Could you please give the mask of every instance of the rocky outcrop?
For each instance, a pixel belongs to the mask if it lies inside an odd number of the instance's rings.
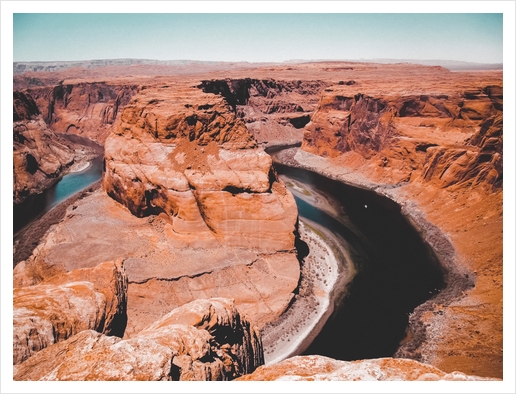
[[[203,80],[199,86],[204,92],[217,94],[223,96],[236,114],[246,123],[246,127],[259,143],[269,145],[301,142],[303,135],[302,129],[310,120],[310,115],[316,108],[320,93],[329,83],[319,80],[286,80],[243,78],[229,78],[224,80]]]
[[[393,128],[392,121],[393,111],[385,100],[364,95],[359,93],[350,97],[333,93],[333,89],[327,89],[320,102],[317,110],[314,114],[310,123],[306,126],[303,147],[307,151],[326,157],[334,157],[348,151],[356,151],[368,158],[386,146],[388,138],[392,136]]]
[[[347,154],[346,162],[357,162],[360,158],[370,161],[377,176],[395,183],[419,180],[434,183],[440,187],[458,186],[463,187],[482,185],[499,189],[503,178],[502,153],[503,124],[502,120],[503,98],[501,86],[487,85],[476,88],[473,83],[465,88],[451,84],[445,89],[441,88],[442,93],[436,93],[436,87],[429,84],[421,89],[426,93],[416,95],[397,86],[390,92],[361,83],[349,85],[335,85],[325,90],[317,109],[306,126],[302,149],[324,157],[337,158]]]
[[[243,122],[234,115],[222,98],[189,88],[178,91],[166,88],[142,91],[125,109],[105,145],[105,172],[103,183],[105,191],[139,217],[163,213],[171,222],[173,231],[170,235],[193,246],[238,246],[274,250],[292,250],[294,246],[294,231],[297,218],[297,209],[293,198],[273,172],[271,159],[248,132]]]
[[[364,149],[359,139],[352,138],[355,148],[348,144],[345,149],[336,149],[338,141],[332,134],[334,124],[339,129],[338,116],[349,116],[345,110],[319,109],[312,117],[312,122],[307,125],[302,150],[294,158],[304,166],[339,180],[377,191],[399,203],[402,209],[433,247],[447,270],[446,287],[440,295],[417,307],[411,315],[406,338],[401,343],[395,356],[415,359],[449,372],[459,370],[471,375],[502,377],[502,261],[503,119],[502,73],[450,73],[442,69],[399,65],[395,67],[376,67],[355,75],[353,85],[335,85],[325,91],[321,103],[342,97],[368,96],[386,104],[390,115],[390,131],[380,145],[371,144]],[[375,111],[365,118],[374,121],[363,133],[368,136],[369,131],[382,129],[381,116]],[[445,233],[446,243],[439,241],[430,231],[434,225]],[[322,155],[327,152],[327,159],[306,152]],[[469,286],[460,288],[467,281]]]
[[[250,373],[263,363],[263,354],[260,338],[248,321],[239,314],[230,299],[212,299],[195,301],[171,312],[141,332],[137,337],[127,340],[106,336],[91,330],[84,331],[66,340],[43,350],[14,368],[14,380],[141,380],[147,381],[168,380],[231,380],[241,375]]]
[[[56,132],[62,133],[77,134],[91,139],[103,144],[119,112],[139,89],[138,85],[113,84],[102,82],[89,82],[65,83],[61,82],[55,86],[34,87],[26,90],[33,98],[48,127]]]
[[[423,176],[426,181],[434,181],[445,187],[454,185],[458,187],[466,187],[487,185],[495,189],[501,189],[503,181],[503,118],[501,114],[489,117],[481,123],[479,131],[471,137],[468,144],[463,148],[428,147]]]
[[[56,276],[45,282],[32,286],[15,288],[13,296],[14,317],[13,326],[13,363],[17,365],[48,346],[66,339],[84,330],[94,330],[107,335],[123,336],[126,324],[127,280],[122,264],[119,260],[118,262],[105,262],[92,269],[86,269],[73,271],[67,274]]]
[[[297,356],[276,364],[259,367],[254,373],[242,377],[237,380],[273,381],[277,380],[300,381],[436,381],[440,380],[447,381],[470,381],[499,380],[468,375],[460,372],[447,373],[429,365],[420,363],[414,360],[386,358],[351,361],[342,361],[320,356]]]
[[[389,65],[328,62],[320,63],[272,66],[213,74],[199,72],[195,79],[185,74],[145,82],[156,87],[144,89],[135,101],[134,118],[144,115],[137,127],[148,130],[153,139],[139,139],[120,155],[127,157],[123,182],[115,183],[124,204],[132,200],[144,219],[133,216],[112,199],[98,192],[71,206],[64,220],[55,227],[36,250],[27,267],[34,273],[95,265],[99,256],[128,257],[132,279],[129,291],[128,315],[135,321],[129,339],[133,339],[141,329],[176,306],[200,297],[235,296],[235,305],[261,324],[275,320],[289,303],[297,283],[299,266],[292,252],[267,255],[260,249],[249,250],[224,246],[200,249],[220,242],[208,225],[217,226],[218,220],[206,221],[203,214],[190,216],[190,212],[200,212],[197,187],[213,188],[206,161],[201,161],[200,174],[185,175],[190,160],[197,166],[196,153],[214,146],[198,144],[196,126],[205,122],[187,116],[210,111],[204,99],[197,101],[189,88],[204,81],[224,81],[212,91],[221,94],[230,104],[234,93],[238,98],[233,107],[225,104],[225,112],[236,112],[259,143],[271,141],[290,142],[289,129],[298,142],[304,127],[325,138],[318,147],[331,159],[302,153],[323,164],[313,170],[335,174],[336,179],[376,190],[391,197],[416,224],[421,220],[441,228],[451,249],[449,263],[457,265],[462,277],[475,286],[457,293],[450,299],[434,299],[418,308],[410,317],[411,325],[400,349],[409,350],[401,356],[420,360],[449,373],[459,370],[471,375],[501,377],[503,372],[502,247],[503,222],[502,193],[503,171],[501,153],[503,134],[501,115],[503,105],[502,72],[451,73],[442,68],[405,64]],[[351,103],[349,117],[341,117],[345,111],[330,109],[311,113],[317,106],[318,94],[306,92],[307,96],[273,87],[271,81],[317,80],[326,83],[323,100],[339,102],[348,97]],[[154,189],[152,176],[173,174],[166,181],[175,182],[176,172],[183,174],[195,204],[180,204],[185,210],[171,216],[164,211],[172,200],[163,198],[164,187]],[[188,137],[180,142],[167,130],[160,136],[153,133],[168,115],[165,107],[179,109],[181,102],[192,106],[179,129],[187,131]],[[166,158],[171,145],[186,158],[179,169],[161,168],[163,161],[152,162],[152,157]],[[41,113],[47,114],[50,100],[42,88],[32,88]],[[25,74],[24,81],[34,86],[45,85],[51,76]],[[121,75],[119,69],[104,68],[95,75],[98,81]],[[118,141],[131,141],[134,124],[120,122],[129,127],[118,133]],[[266,88],[244,83],[248,92],[226,81],[246,81],[248,77]],[[247,193],[231,186],[222,192],[241,197]],[[148,152],[150,167],[140,166],[140,152]],[[127,197],[132,185],[147,185],[133,196]],[[348,135],[331,135],[332,122]],[[151,115],[161,103],[165,106],[155,119]],[[200,230],[196,231],[191,220],[178,220],[193,217]],[[228,224],[217,229],[220,235],[229,228]],[[229,210],[219,209],[216,215],[227,215]],[[71,74],[61,74],[57,80],[66,80]],[[128,66],[131,76],[138,69]],[[340,140],[341,151],[333,149]],[[291,261],[284,260],[282,254],[291,256]],[[130,354],[119,353],[129,361]]]
[[[21,203],[31,195],[39,193],[57,181],[61,172],[73,163],[75,156],[74,145],[57,135],[49,129],[43,120],[32,96],[23,92],[13,92],[13,177],[13,201],[15,205]]]

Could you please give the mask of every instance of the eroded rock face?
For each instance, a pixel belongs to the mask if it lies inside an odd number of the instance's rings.
[[[14,317],[13,326],[13,364],[19,364],[39,351],[57,342],[63,341],[70,337],[84,330],[95,330],[104,334],[122,336],[126,326],[127,280],[121,261],[103,263],[92,269],[85,269],[73,271],[67,274],[56,276],[47,281],[37,285],[25,287],[15,288],[13,296],[13,313]]]
[[[502,154],[503,126],[502,118],[503,98],[501,86],[493,85],[478,86],[473,83],[461,86],[442,71],[434,70],[435,74],[450,79],[450,85],[444,88],[433,81],[434,76],[429,75],[429,81],[420,86],[421,94],[401,89],[415,82],[408,77],[400,77],[400,83],[390,86],[382,81],[376,88],[366,83],[358,83],[351,85],[335,85],[325,90],[317,109],[306,127],[302,149],[324,157],[335,158],[347,154],[346,162],[357,162],[353,155],[369,161],[376,166],[377,177],[390,178],[392,183],[406,182],[417,180],[434,183],[439,187],[459,186],[466,187],[482,185],[499,189],[503,178]],[[421,68],[421,79],[425,74],[425,70]]]
[[[420,230],[438,254],[447,271],[445,292],[416,308],[410,319],[409,333],[394,355],[419,360],[448,372],[459,370],[472,375],[502,377],[503,350],[502,339],[502,254],[503,214],[502,204],[503,174],[502,73],[451,73],[444,69],[406,66],[387,68],[382,66],[355,77],[355,85],[333,85],[323,96],[354,97],[359,94],[383,100],[392,112],[392,131],[379,151],[371,150],[368,155],[359,149],[335,150],[335,146],[317,137],[317,133],[307,132],[306,137],[320,143],[320,151],[316,144],[305,141],[302,149],[320,155],[326,150],[335,154],[331,157],[323,158],[300,150],[294,157],[306,166],[336,179],[376,190],[398,202],[407,216],[412,217],[416,227],[420,226],[419,218],[426,218],[432,225]],[[331,112],[316,111],[306,129],[315,130],[320,127],[320,134],[332,135]],[[431,234],[433,224],[441,229],[449,240],[450,248]],[[464,281],[469,281],[468,288],[459,289]]]
[[[86,82],[68,83],[64,84],[62,82],[54,86],[49,86],[26,89],[33,98],[38,108],[49,128],[56,132],[82,135],[103,144],[121,109],[139,89],[138,85],[111,84],[103,82],[96,82],[90,83]]]
[[[438,182],[444,187],[455,185],[462,187],[489,185],[494,189],[501,189],[503,181],[503,116],[499,114],[488,118],[481,123],[479,131],[470,138],[468,145],[464,148],[449,149],[442,147],[427,148],[427,156],[423,176],[425,180]]]
[[[196,300],[173,311],[141,332],[137,337],[127,340],[106,336],[91,330],[84,331],[64,341],[43,350],[15,368],[13,380],[144,380],[148,381],[165,380],[231,380],[243,374],[250,373],[264,362],[260,339],[249,322],[238,313],[230,299]]]
[[[54,183],[61,172],[74,161],[74,151],[67,142],[48,129],[33,99],[29,94],[21,92],[13,92],[13,99],[13,174],[14,178],[13,191],[13,203],[18,204],[25,200],[28,196],[40,192]]]
[[[303,381],[410,381],[434,381],[441,380],[454,381],[499,380],[468,375],[460,372],[446,373],[434,367],[413,360],[386,358],[362,360],[349,362],[337,360],[321,356],[296,356],[276,364],[259,367],[254,373],[242,377],[237,380],[248,380],[267,381],[280,380]]]
[[[311,122],[307,125],[303,143],[304,149],[323,156],[334,157],[348,151],[358,151],[368,158],[373,153],[381,150],[392,133],[393,126],[391,120],[394,113],[385,100],[360,94],[350,97],[337,94],[327,94],[334,91],[329,88],[321,99],[317,110],[314,114]]]
[[[272,250],[293,250],[297,209],[293,198],[273,172],[271,159],[256,143],[241,120],[236,118],[222,98],[188,88],[179,91],[163,88],[144,91],[126,107],[105,146],[106,171],[103,180],[104,189],[109,195],[129,208],[138,217],[164,213],[172,223],[172,236],[192,246],[214,246],[221,245],[250,247]]]
[[[240,118],[244,121],[249,131],[259,143],[272,145],[278,144],[301,143],[303,136],[303,128],[310,120],[310,115],[316,108],[322,90],[329,84],[325,81],[319,80],[301,80],[297,79],[285,80],[246,78],[229,78],[224,80],[203,80],[199,86],[204,92],[217,94],[223,96],[236,114]]]

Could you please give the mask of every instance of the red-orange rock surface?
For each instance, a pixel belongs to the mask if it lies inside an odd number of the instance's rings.
[[[268,250],[291,250],[294,245],[294,232],[298,213],[293,197],[275,176],[271,166],[271,159],[248,132],[243,122],[235,116],[222,98],[196,89],[176,88],[147,89],[134,98],[126,107],[105,146],[106,171],[103,180],[103,187],[109,195],[126,206],[137,216],[164,213],[171,221],[171,235],[195,246],[212,246],[221,245],[257,248]]]
[[[373,359],[354,361],[342,361],[320,356],[296,356],[279,363],[260,367],[253,373],[236,380],[274,381],[272,380],[291,381],[373,381],[435,381],[439,380],[454,381],[497,380],[468,375],[461,372],[455,372],[447,373],[429,365],[412,360],[387,358]]]
[[[231,300],[221,299],[195,301],[171,312],[141,332],[137,337],[127,340],[106,336],[91,330],[84,331],[64,341],[45,349],[14,368],[14,380],[144,380],[148,381],[165,380],[231,380],[243,374],[250,373],[263,363],[263,352],[260,339],[250,323],[239,315]]]
[[[33,286],[14,288],[13,359],[14,364],[19,364],[39,351],[57,342],[63,341],[70,337],[84,330],[95,330],[104,334],[122,336],[126,326],[127,278],[120,262],[105,262],[92,269],[76,270],[64,275],[59,275],[46,282]]]
[[[472,375],[502,377],[502,274],[503,122],[502,118],[503,102],[501,72],[450,72],[445,69],[398,65],[394,66],[373,66],[356,77],[353,85],[335,85],[325,91],[319,107],[307,127],[302,149],[328,158],[299,153],[295,157],[305,165],[334,178],[375,189],[399,202],[417,226],[427,221],[443,231],[446,242],[437,241],[422,225],[421,230],[439,254],[448,242],[454,248],[443,261],[450,273],[446,283],[452,290],[460,276],[473,280],[474,287],[450,298],[438,297],[417,308],[411,318],[411,328],[397,355],[418,359],[449,372],[456,370]],[[342,104],[364,96],[383,103],[380,107],[374,105],[358,108],[359,98],[354,107]],[[358,137],[354,132],[363,124],[367,126]]]
[[[14,204],[20,203],[31,195],[40,192],[54,183],[60,173],[74,161],[74,151],[69,142],[59,137],[46,126],[34,101],[30,95],[22,92],[14,92],[13,105],[13,175],[14,179],[13,190],[13,200]]]
[[[103,144],[120,110],[138,90],[140,86],[133,84],[127,85],[114,83],[98,82],[89,83],[78,80],[65,83],[61,80],[57,85],[40,87],[30,87],[25,91],[32,96],[45,122],[51,130],[61,133],[77,134],[91,139]]]
[[[199,86],[205,92],[217,94],[223,96],[239,117],[243,119],[248,129],[259,143],[272,145],[277,144],[300,143],[303,136],[303,128],[310,119],[310,115],[316,108],[321,91],[327,86],[327,82],[319,80],[286,80],[245,78],[221,79],[204,80]]]
[[[199,298],[227,297],[235,299],[235,305],[258,328],[275,319],[288,307],[299,281],[299,262],[294,251],[267,253],[260,250],[224,246],[209,248],[194,248],[174,243],[169,235],[170,223],[160,216],[156,217],[139,218],[131,214],[126,208],[99,190],[78,201],[69,207],[62,222],[55,226],[43,239],[30,258],[19,263],[14,270],[14,286],[18,287],[38,283],[57,274],[83,268],[93,268],[101,261],[123,258],[128,280],[128,324],[125,335],[131,337],[141,330],[173,309]]]

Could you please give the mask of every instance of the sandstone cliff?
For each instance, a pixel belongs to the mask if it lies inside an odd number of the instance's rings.
[[[300,143],[303,136],[303,128],[310,120],[310,115],[316,108],[321,91],[329,84],[325,81],[317,80],[285,80],[246,78],[230,78],[223,80],[204,80],[199,86],[204,92],[217,94],[224,97],[238,117],[244,121],[249,131],[260,144],[269,145],[295,143]]]
[[[109,195],[129,208],[131,212],[140,217],[163,212],[172,224],[170,235],[193,246],[214,246],[221,245],[256,248],[267,250],[292,250],[294,246],[294,233],[297,216],[297,210],[293,197],[275,176],[271,159],[256,143],[241,120],[235,117],[222,98],[190,89],[175,91],[170,88],[145,90],[126,106],[117,125],[106,142],[104,188]]]
[[[126,327],[127,279],[121,262],[105,262],[92,269],[86,269],[73,271],[67,274],[56,276],[45,282],[32,286],[15,288],[13,298],[14,315],[13,330],[13,364],[19,364],[41,350],[53,344],[64,340],[84,330],[94,330],[107,335],[122,336]]]
[[[274,139],[259,134],[271,128],[273,137],[288,143],[306,129],[304,149],[328,158],[303,153],[307,164],[337,179],[374,189],[395,199],[417,226],[424,222],[441,228],[446,242],[433,247],[452,246],[441,253],[450,257],[447,263],[458,268],[460,276],[449,276],[451,288],[457,278],[475,287],[447,293],[451,296],[434,299],[413,311],[408,331],[397,356],[417,359],[449,373],[460,370],[469,375],[503,377],[502,304],[502,263],[503,105],[501,72],[451,73],[439,67],[328,62],[258,68],[185,78],[178,90],[173,78],[155,78],[154,87],[143,90],[128,107],[128,118],[119,119],[115,127],[125,125],[113,135],[112,163],[124,176],[111,172],[108,180],[116,198],[142,218],[135,217],[109,197],[96,192],[70,207],[65,219],[50,232],[29,260],[20,265],[20,273],[36,283],[58,271],[96,265],[98,261],[124,257],[129,277],[127,340],[135,338],[142,329],[176,307],[198,298],[234,296],[237,307],[259,326],[276,319],[289,304],[299,279],[299,266],[292,251],[265,255],[261,249],[231,248],[220,243],[239,242],[233,215],[247,216],[215,205],[249,195],[273,194],[274,174],[264,178],[266,163],[249,138],[247,149],[228,150],[217,131],[213,137],[218,140],[212,145],[205,124],[221,130],[210,111],[216,111],[221,123],[232,130],[241,130],[235,117],[242,120],[260,143]],[[280,87],[297,81],[323,81],[303,98],[300,90]],[[33,88],[42,113],[48,114],[49,90]],[[226,103],[211,95],[198,98],[189,87],[198,86],[225,97]],[[182,212],[170,203],[183,191],[190,194]],[[244,186],[252,171],[259,187],[271,187],[267,191],[247,190]],[[252,161],[252,167],[234,167],[228,156],[245,153],[237,158]],[[177,123],[162,123],[171,115],[166,108],[174,108]],[[214,210],[211,216],[202,215],[201,200]],[[172,167],[162,167],[153,157],[167,158]],[[214,182],[216,170],[226,178],[222,186]],[[316,112],[318,95],[322,86],[326,89]],[[64,92],[55,105],[64,107]],[[118,70],[99,70],[118,77]],[[262,239],[253,245],[274,245]],[[402,380],[411,376],[395,372]],[[159,373],[152,376],[159,379],[168,375]],[[107,135],[107,123],[102,134]]]
[[[94,152],[85,147],[80,147],[57,134],[48,128],[32,96],[25,92],[14,92],[13,97],[13,175],[14,179],[13,186],[13,202],[16,206],[32,195],[40,193],[56,182],[61,174],[76,161],[95,156]]]
[[[115,84],[103,82],[94,82],[72,81],[68,84],[61,81],[56,85],[29,88],[25,91],[32,96],[44,120],[50,129],[60,133],[78,134],[103,144],[119,112],[139,89],[138,85]]]
[[[212,299],[195,301],[171,312],[138,334],[135,338],[124,340],[114,337],[108,337],[95,331],[87,330],[43,350],[17,366],[14,371],[14,380],[143,380],[147,381],[168,380],[231,380],[243,374],[250,373],[263,363],[263,353],[259,336],[247,320],[238,313],[230,299]]]
[[[503,99],[501,86],[487,84],[479,87],[474,84],[466,87],[450,85],[437,91],[431,80],[422,89],[421,95],[397,87],[388,92],[379,87],[372,87],[360,81],[351,85],[335,85],[326,89],[317,108],[305,130],[303,150],[325,157],[335,158],[347,153],[348,161],[363,159],[368,160],[378,168],[372,168],[375,174],[394,183],[415,180],[420,176],[424,182],[432,182],[444,188],[456,184],[460,187],[482,185],[499,189],[503,173],[502,158],[502,142],[503,134],[502,119]]]
[[[502,377],[502,272],[503,104],[501,73],[451,73],[444,69],[400,65],[383,68],[376,65],[354,77],[355,85],[335,84],[324,91],[319,106],[306,127],[302,150],[294,158],[303,165],[345,182],[376,190],[398,202],[440,257],[447,272],[446,280],[447,286],[442,293],[417,308],[411,316],[407,336],[396,353],[397,357],[414,358],[449,372],[459,370],[472,375]],[[442,240],[436,237],[433,225],[443,231]]]

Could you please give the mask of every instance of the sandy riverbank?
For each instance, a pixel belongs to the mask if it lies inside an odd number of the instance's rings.
[[[91,161],[80,161],[75,163],[68,169],[69,174],[70,173],[75,173],[82,172],[88,169],[92,165]]]
[[[268,325],[262,332],[262,338],[266,365],[276,363],[294,355],[301,354],[309,345],[318,334],[334,310],[335,299],[339,297],[353,277],[355,272],[350,262],[345,266],[339,263],[335,249],[338,243],[328,231],[314,223],[302,218],[299,224],[300,238],[309,246],[309,253],[305,258],[301,267],[301,277],[299,291],[294,301],[289,308],[278,321]],[[345,250],[339,250],[338,255],[344,254]]]

